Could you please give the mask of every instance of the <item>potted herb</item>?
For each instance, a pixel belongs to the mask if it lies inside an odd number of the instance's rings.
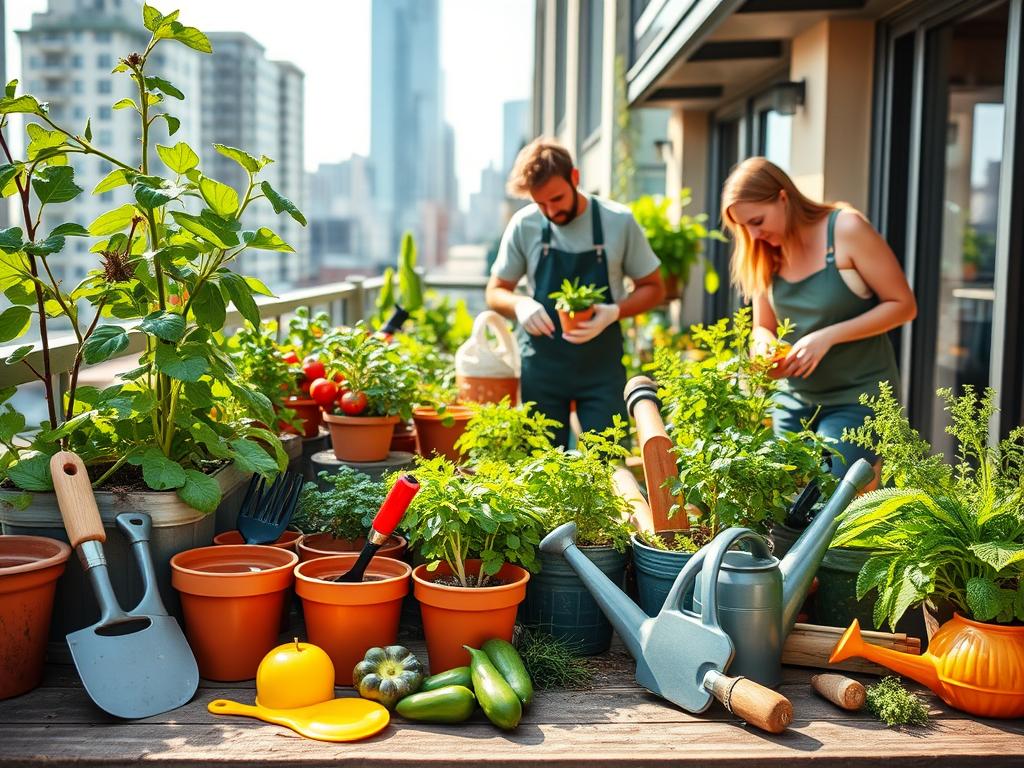
[[[955,613],[930,639],[927,664],[908,664],[906,673],[935,690],[950,705],[985,716],[1020,717],[1024,712],[1021,671],[1024,658],[1024,548],[1024,427],[1017,427],[999,444],[989,439],[989,425],[996,410],[997,393],[989,387],[980,399],[969,384],[959,396],[949,389],[937,390],[951,421],[945,430],[958,444],[955,465],[947,464],[911,426],[888,384],[881,385],[879,395],[860,399],[873,413],[862,427],[843,436],[860,445],[872,444],[882,459],[882,480],[891,487],[867,493],[850,504],[832,545],[860,549],[869,555],[857,577],[856,592],[858,599],[875,590],[874,623],[894,627],[907,609],[924,603],[933,610],[946,603]]]
[[[117,104],[138,114],[139,153],[127,158],[115,158],[94,143],[90,122],[79,129],[58,124],[44,103],[9,84],[0,103],[0,179],[20,198],[23,223],[2,231],[0,277],[11,306],[1,314],[5,342],[22,337],[34,322],[39,325],[40,345],[25,344],[6,356],[5,364],[27,366],[43,384],[48,416],[27,446],[13,439],[29,425],[8,406],[0,428],[0,440],[8,450],[0,474],[4,483],[25,493],[7,497],[15,508],[31,507],[32,519],[47,518],[46,533],[62,538],[63,526],[50,490],[49,457],[60,448],[76,451],[83,458],[98,491],[99,508],[107,526],[119,510],[144,508],[155,516],[154,530],[168,535],[152,542],[165,599],[170,599],[168,560],[185,543],[212,539],[214,520],[206,516],[252,471],[271,476],[286,464],[278,435],[256,425],[274,423],[273,409],[267,396],[239,377],[232,361],[213,341],[224,325],[229,301],[253,327],[261,322],[254,295],[271,293],[262,283],[231,270],[232,263],[246,250],[292,250],[268,227],[243,224],[243,212],[284,213],[306,223],[298,209],[258,176],[271,159],[217,144],[216,150],[245,168],[248,182],[242,194],[202,172],[196,152],[184,142],[153,146],[158,132],[176,133],[180,122],[165,106],[182,95],[173,84],[146,71],[157,46],[180,43],[208,54],[212,49],[204,33],[146,5],[142,22],[152,35],[144,50],[121,57],[113,74],[128,78],[137,95]],[[60,220],[60,205],[83,193],[67,160],[80,154],[110,169],[93,194],[126,186],[132,200],[87,224],[71,222],[51,228],[46,223]],[[71,236],[89,238],[96,262],[83,281],[73,286],[56,278],[48,263]],[[138,366],[104,389],[80,385],[80,366],[101,363],[125,350],[134,340],[143,349]],[[68,323],[77,342],[73,356],[58,359],[51,348],[50,333],[55,323]],[[14,158],[8,148],[10,115],[24,114],[28,136],[25,158]],[[55,635],[88,624],[88,614],[58,598],[57,615],[69,622],[55,622]],[[227,419],[215,407],[229,397],[247,417]],[[20,521],[17,511],[3,510],[5,529],[41,527]],[[195,531],[175,531],[158,518],[163,514]],[[63,397],[53,384],[60,373],[68,374],[68,389]],[[197,214],[184,211],[184,200],[194,200]],[[116,497],[103,490],[115,486],[121,491]]]
[[[515,407],[506,395],[500,402],[472,405],[473,414],[454,447],[468,458],[468,463],[473,464],[483,461],[501,461],[511,464],[530,458],[551,450],[555,430],[563,425],[534,409],[534,403],[527,402]]]
[[[567,279],[563,280],[560,290],[550,293],[548,297],[556,300],[555,308],[558,313],[561,327],[563,333],[573,331],[579,323],[590,320],[594,314],[593,306],[605,298],[606,288],[589,284],[580,286],[578,277],[571,282]]]
[[[417,333],[402,336],[397,343],[410,363],[415,366],[418,373],[416,389],[416,405],[412,411],[418,452],[423,456],[440,455],[456,462],[462,461],[462,455],[454,447],[472,414],[468,407],[458,403],[458,394],[455,384],[454,359],[450,353],[420,339]]]
[[[521,462],[515,469],[532,505],[540,511],[545,534],[567,522],[575,522],[578,530],[577,540],[581,550],[612,582],[622,587],[630,529],[626,522],[628,503],[617,493],[612,479],[614,462],[623,462],[629,452],[619,444],[625,436],[625,425],[618,419],[614,426],[600,433],[584,433],[579,436],[578,449],[551,448]],[[607,651],[611,641],[612,627],[587,588],[563,558],[541,553],[540,571],[530,582],[524,608],[525,622],[575,646],[580,654],[593,655]]]
[[[304,486],[293,519],[293,525],[305,534],[298,550],[302,561],[336,554],[361,551],[371,524],[386,497],[388,484],[342,464],[335,473],[320,472],[318,478],[319,483],[308,483]],[[405,539],[393,533],[378,551],[377,556],[401,558],[407,548]]]
[[[332,412],[324,414],[324,420],[330,430],[333,450],[338,460],[359,463],[378,462],[387,458],[395,425],[401,419],[410,419],[416,384],[417,371],[397,348],[374,336],[362,324],[334,331],[326,343],[329,373],[341,376],[343,390]]]
[[[501,461],[478,464],[475,473],[467,476],[459,472],[457,466],[443,457],[420,458],[415,473],[421,487],[403,521],[411,543],[427,561],[413,570],[414,592],[420,603],[431,668],[436,672],[467,665],[470,659],[463,646],[478,647],[487,639],[497,637],[511,641],[518,606],[524,599],[531,570],[537,570],[536,547],[540,540],[541,516],[533,507],[518,477]]]

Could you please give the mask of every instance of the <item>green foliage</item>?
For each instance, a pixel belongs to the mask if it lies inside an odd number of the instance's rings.
[[[324,361],[329,374],[340,373],[346,381],[345,385],[349,390],[366,394],[369,403],[365,415],[370,416],[400,415],[404,419],[410,418],[417,385],[417,371],[399,348],[388,344],[371,333],[361,323],[352,328],[346,327],[335,330],[325,339],[326,357]]]
[[[277,322],[264,320],[257,328],[250,325],[243,326],[231,337],[224,342],[224,347],[232,360],[241,380],[248,382],[267,397],[275,409],[283,408],[287,397],[297,393],[295,385],[298,371],[284,361],[282,352],[274,340],[277,335]]]
[[[588,661],[576,653],[572,645],[564,640],[552,636],[537,629],[521,627],[518,635],[517,650],[535,687],[542,690],[559,689],[584,689],[589,687],[593,678],[593,672]]]
[[[314,482],[305,483],[292,523],[305,534],[326,532],[337,538],[352,540],[366,536],[373,519],[386,497],[387,483],[374,480],[367,475],[342,465],[336,473],[319,472],[319,480],[332,486],[323,490]]]
[[[16,95],[17,82],[9,83],[0,105],[0,131],[7,146],[12,114],[25,114],[25,157],[0,166],[0,187],[5,196],[19,195],[22,225],[0,231],[0,287],[13,306],[0,316],[0,335],[18,339],[27,331],[29,312],[43,330],[56,319],[70,326],[77,342],[68,391],[63,401],[45,372],[59,370],[43,333],[42,366],[30,366],[24,345],[4,362],[28,367],[44,384],[48,416],[27,446],[0,438],[7,450],[0,462],[0,475],[27,491],[50,486],[46,458],[61,448],[78,451],[88,466],[101,468],[95,484],[101,485],[126,462],[140,466],[145,483],[155,489],[172,490],[198,510],[214,511],[220,498],[219,486],[208,472],[228,461],[269,476],[287,461],[278,436],[254,424],[275,421],[269,397],[238,373],[233,359],[214,341],[224,325],[227,303],[232,303],[251,326],[260,323],[254,293],[270,294],[258,281],[243,277],[229,267],[248,248],[290,249],[265,225],[243,230],[242,214],[258,200],[267,199],[263,212],[286,210],[257,179],[270,158],[256,159],[238,148],[216,148],[245,167],[248,179],[242,194],[201,172],[198,153],[186,144],[156,145],[154,124],[175,134],[181,122],[166,111],[165,100],[185,98],[173,83],[145,72],[157,45],[178,43],[207,54],[213,50],[202,31],[179,23],[177,11],[165,15],[148,5],[143,8],[143,22],[152,35],[144,50],[123,57],[111,74],[129,79],[136,94],[113,105],[137,119],[138,152],[127,158],[114,157],[93,142],[90,120],[82,133],[57,123],[45,105],[32,95]],[[58,207],[83,193],[67,160],[74,155],[91,156],[110,168],[92,194],[129,186],[133,201],[98,216],[89,226],[69,221],[44,234],[40,222],[54,218]],[[130,332],[145,338],[139,366],[123,375],[119,383],[101,390],[79,384],[80,365],[107,361],[128,347]],[[93,266],[77,286],[56,279],[47,260],[64,248],[67,237],[92,237]],[[184,198],[195,200],[198,213],[183,212]],[[171,176],[158,175],[165,166]]]
[[[513,408],[507,395],[499,403],[471,404],[474,414],[454,447],[467,456],[470,464],[485,461],[503,461],[511,464],[552,450],[553,431],[563,425],[533,408],[534,403],[528,402]]]
[[[411,313],[423,307],[423,292],[422,281],[416,270],[417,251],[413,236],[409,231],[403,234],[398,263],[399,303],[405,310]]]
[[[927,706],[914,694],[907,691],[902,685],[899,677],[888,675],[875,684],[869,685],[866,690],[866,706],[869,712],[889,726],[900,725],[926,726],[930,720]]]
[[[416,547],[430,564],[429,570],[436,569],[441,562],[447,563],[455,577],[462,586],[485,586],[506,562],[518,564],[531,571],[537,571],[536,546],[539,542],[542,525],[541,511],[535,508],[516,474],[504,462],[487,462],[477,465],[473,474],[461,474],[455,464],[442,457],[429,459],[418,457],[415,474],[421,486],[404,518],[403,525],[410,533],[410,545]],[[482,566],[478,574],[467,573],[466,560],[481,559]]]
[[[822,467],[822,457],[828,442],[809,430],[775,436],[770,425],[772,401],[776,386],[763,359],[751,355],[752,325],[750,308],[740,309],[731,320],[726,317],[711,326],[693,325],[689,335],[700,354],[684,356],[672,349],[656,350],[654,367],[680,470],[671,490],[706,512],[699,521],[713,537],[723,528],[733,526],[751,527],[766,533],[774,522],[782,522],[792,497],[810,482],[818,481],[824,495],[830,493],[836,482]],[[780,339],[789,330],[785,325],[779,327]]]
[[[614,425],[600,433],[587,432],[580,435],[577,450],[567,450],[562,447],[548,449],[520,463],[516,469],[533,505],[541,511],[546,532],[568,522],[575,522],[578,528],[577,541],[584,545],[609,545],[622,552],[628,543],[631,529],[625,521],[629,505],[616,491],[613,481],[614,462],[623,462],[630,452],[620,444],[626,436],[626,424],[617,416]]]
[[[719,286],[719,276],[712,263],[704,255],[704,242],[710,239],[726,242],[725,236],[716,229],[708,229],[706,224],[708,217],[705,212],[695,215],[681,214],[678,223],[673,224],[669,212],[673,200],[660,196],[642,196],[630,204],[634,217],[642,229],[652,249],[661,263],[662,277],[676,276],[684,287],[688,283],[691,270],[698,260],[703,259],[705,270],[705,290],[709,293],[715,293]],[[693,202],[690,188],[683,188],[680,192],[678,202],[680,207],[685,209]]]
[[[604,287],[598,287],[592,284],[580,286],[578,276],[571,281],[564,279],[559,290],[549,294],[549,298],[555,299],[557,309],[567,312],[581,312],[604,299],[606,290]]]
[[[951,419],[945,431],[956,439],[958,449],[956,466],[945,465],[941,454],[930,455],[930,446],[912,429],[889,384],[881,384],[878,396],[860,399],[873,413],[861,428],[845,433],[843,438],[860,445],[873,445],[882,459],[883,479],[896,485],[856,498],[845,514],[832,545],[869,549],[875,552],[860,571],[857,585],[858,599],[876,589],[875,622],[879,627],[887,619],[892,628],[907,609],[926,601],[947,601],[963,614],[976,620],[1008,623],[1024,619],[1024,427],[1018,427],[1000,444],[989,443],[988,427],[996,410],[997,394],[990,387],[980,399],[969,385],[959,397],[949,389],[937,390]]]
[[[646,530],[638,532],[637,536],[641,542],[653,548],[665,551],[688,553],[695,553],[699,548],[691,536],[677,534],[673,532],[662,532],[654,533]]]
[[[287,336],[283,345],[293,350],[300,361],[310,356],[320,357],[324,352],[324,347],[333,329],[329,314],[325,312],[312,313],[308,307],[298,307],[289,322]]]

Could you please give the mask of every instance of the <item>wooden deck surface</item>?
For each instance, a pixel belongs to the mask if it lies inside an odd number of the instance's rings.
[[[504,733],[489,725],[481,714],[461,725],[427,726],[395,719],[382,733],[364,742],[332,745],[306,739],[284,728],[238,717],[214,717],[205,707],[214,698],[231,698],[252,704],[253,683],[225,684],[204,681],[192,702],[179,710],[140,721],[118,721],[97,710],[84,693],[73,666],[49,665],[43,686],[29,694],[0,703],[0,766],[69,765],[123,766],[158,763],[162,766],[316,766],[320,765],[381,766],[465,765],[652,766],[677,765],[767,767],[805,762],[820,765],[877,765],[962,767],[1024,765],[1024,721],[977,720],[951,710],[927,693],[934,723],[926,729],[890,729],[865,714],[847,714],[812,694],[807,682],[812,670],[788,669],[782,691],[794,704],[795,722],[786,734],[771,737],[739,722],[717,705],[702,716],[692,716],[644,691],[632,682],[632,663],[620,646],[596,660],[598,671],[591,691],[540,691],[516,732]],[[408,643],[418,655],[426,653],[421,643]],[[351,689],[339,689],[339,695],[352,695]]]

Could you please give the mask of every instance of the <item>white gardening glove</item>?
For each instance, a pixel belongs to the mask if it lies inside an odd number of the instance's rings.
[[[517,321],[528,333],[535,336],[542,335],[553,337],[555,330],[554,323],[541,303],[529,296],[520,296],[517,301],[514,308]]]
[[[595,304],[594,313],[590,320],[579,323],[575,329],[569,332],[563,332],[562,336],[565,340],[575,344],[582,344],[593,339],[614,322],[618,321],[620,314],[620,310],[617,304]]]

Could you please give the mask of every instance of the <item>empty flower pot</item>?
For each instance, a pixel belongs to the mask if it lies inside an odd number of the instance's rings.
[[[0,700],[26,693],[40,684],[57,580],[64,571],[71,549],[66,543],[40,536],[0,535]]]
[[[323,419],[330,431],[333,452],[338,460],[347,462],[364,463],[382,461],[388,457],[391,442],[395,427],[399,420],[398,416],[347,416],[324,413]]]
[[[305,561],[334,555],[360,552],[365,544],[365,537],[354,539],[338,538],[327,532],[305,535],[298,546],[300,561]],[[374,555],[378,557],[386,557],[394,559],[402,559],[406,551],[407,543],[404,538],[396,534],[392,534]]]
[[[299,557],[292,551],[276,547],[252,545],[224,545],[185,550],[171,559],[172,583],[181,596],[186,635],[195,655],[201,676],[210,680],[231,681],[253,679],[264,655],[278,644],[279,624],[285,598],[294,579],[293,571]]]
[[[302,601],[308,641],[326,651],[334,665],[336,684],[351,685],[353,669],[369,648],[393,645],[397,640],[402,601],[409,590],[410,566],[398,560],[377,556],[372,559],[361,582],[351,583],[327,581],[332,577],[347,573],[359,555],[353,553],[323,557],[303,562],[295,569],[296,590]]]

